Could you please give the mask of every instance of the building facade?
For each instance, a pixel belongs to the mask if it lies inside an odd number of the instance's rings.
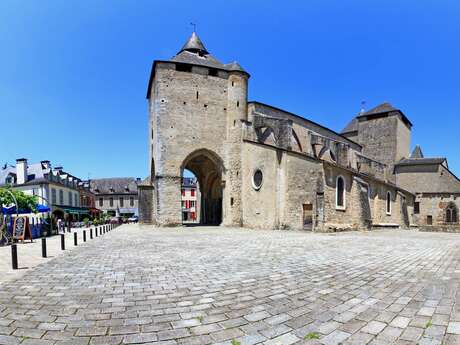
[[[149,107],[149,125],[150,177],[139,186],[140,204],[140,221],[165,226],[182,224],[181,183],[184,169],[192,171],[197,178],[200,191],[200,224],[207,224],[261,228],[306,229],[317,231],[337,231],[349,229],[368,229],[374,226],[408,227],[413,221],[414,193],[397,184],[394,169],[395,163],[409,154],[411,123],[401,112],[388,112],[383,105],[355,118],[343,133],[338,133],[298,115],[258,102],[247,102],[249,75],[237,62],[222,64],[208,52],[194,32],[178,54],[168,61],[154,61],[147,92]],[[384,135],[379,131],[383,128],[387,131]]]
[[[190,223],[194,224],[199,222],[199,212],[198,199],[199,201],[198,193],[197,182],[195,178],[186,178],[188,177],[182,179],[181,197],[182,217],[182,222],[186,224]]]
[[[425,158],[420,147],[417,145],[409,159],[404,159],[398,162],[395,167],[395,171],[397,183],[412,191],[416,196],[414,207],[414,215],[415,223],[423,229],[442,231],[460,231],[459,217],[460,197],[460,181],[449,168],[447,158],[443,157]]]
[[[95,196],[95,204],[97,208],[103,212],[115,217],[124,217],[126,218],[138,215],[138,185],[141,179],[129,177],[124,177],[122,178],[113,178],[91,179],[89,183],[92,192]]]
[[[80,179],[65,171],[59,166],[53,168],[50,161],[42,161],[38,163],[29,164],[26,158],[17,159],[15,167],[6,165],[0,170],[0,186],[9,186],[15,189],[20,190],[29,195],[36,195],[39,203],[49,207],[52,213],[56,218],[63,219],[66,214],[70,215],[72,220],[78,220],[91,215],[93,211],[90,200],[94,200],[94,196],[91,192],[87,183]],[[82,204],[82,199],[84,195],[88,200],[88,204]]]

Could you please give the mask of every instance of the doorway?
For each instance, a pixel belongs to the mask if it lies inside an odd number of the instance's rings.
[[[222,162],[216,154],[208,150],[202,150],[196,151],[187,157],[182,166],[181,171],[181,200],[183,224],[189,224],[190,217],[195,216],[194,224],[207,225],[219,225],[222,221]],[[189,180],[193,178],[196,182],[195,192],[193,192],[193,181]]]

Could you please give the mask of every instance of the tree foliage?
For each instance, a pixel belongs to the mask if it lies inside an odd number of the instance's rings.
[[[37,212],[37,205],[38,199],[36,196],[28,195],[23,192],[18,190],[14,190],[10,188],[0,188],[0,206],[8,207],[12,205],[16,205],[15,198],[17,203],[20,210],[24,210],[33,212]]]

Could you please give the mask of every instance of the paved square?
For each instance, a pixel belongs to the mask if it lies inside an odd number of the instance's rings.
[[[62,345],[67,344],[233,344],[369,344],[460,344],[460,236],[456,234],[421,233],[414,231],[385,230],[368,233],[314,234],[299,232],[212,228],[152,229],[135,225],[126,225],[27,271],[20,278],[0,284],[0,344]]]

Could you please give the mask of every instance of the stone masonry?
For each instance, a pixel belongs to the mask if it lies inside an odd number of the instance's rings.
[[[317,231],[338,231],[350,229],[369,229],[375,226],[408,227],[412,222],[414,194],[396,184],[392,168],[397,160],[408,155],[411,124],[401,111],[384,105],[357,117],[347,131],[341,134],[292,113],[258,102],[247,102],[249,74],[236,62],[223,64],[209,53],[195,32],[176,55],[168,61],[154,61],[148,88],[150,151],[150,177],[139,187],[140,199],[140,222],[167,226],[181,225],[180,186],[184,169],[191,170],[197,178],[201,194],[200,223],[230,226],[243,226],[255,228],[306,229]],[[346,182],[344,207],[337,207],[337,176],[343,176]],[[255,184],[256,175],[259,185]]]
[[[396,230],[326,234],[214,227],[178,228],[152,230],[150,226],[125,225],[98,238],[24,273],[21,278],[0,284],[0,345],[94,345],[109,344],[190,345],[195,344],[332,345],[431,344],[456,345],[460,343],[460,239],[457,235]]]

